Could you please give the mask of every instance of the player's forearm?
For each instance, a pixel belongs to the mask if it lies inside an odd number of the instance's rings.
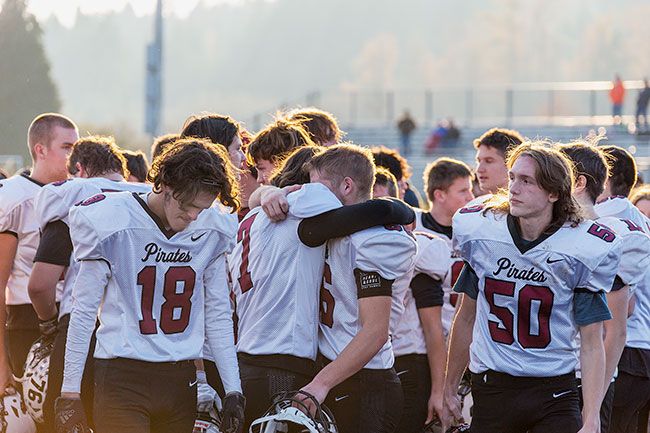
[[[362,369],[379,351],[386,342],[388,338],[388,331],[386,326],[375,324],[369,324],[361,328],[361,329],[334,361],[330,363],[317,374],[313,381],[331,389],[344,381]]]
[[[464,296],[461,305],[453,323],[449,338],[449,344],[446,368],[445,386],[444,392],[452,395],[456,395],[460,381],[469,361],[469,347],[472,341],[472,333],[474,324],[476,308],[476,301],[472,299],[468,296]]]
[[[107,263],[99,260],[83,261],[73,289],[73,302],[66,344],[64,375],[61,392],[72,393],[79,393],[86,360],[88,354],[90,342],[97,318],[97,313],[103,297],[104,291],[110,277],[110,269]]]
[[[33,267],[28,286],[28,293],[34,309],[40,320],[48,320],[57,315],[56,300],[56,287],[60,276],[64,269],[63,266],[54,265],[36,262]]]
[[[590,426],[597,426],[599,422],[599,417],[600,407],[604,394],[603,385],[604,381],[605,353],[602,332],[603,326],[602,322],[599,322],[581,327],[580,331],[581,335],[580,356],[582,378],[583,412],[583,424]]]
[[[444,390],[446,351],[446,349],[440,315],[441,307],[432,307],[425,310],[435,310],[429,312],[431,317],[427,319],[422,320],[423,315],[422,313],[424,309],[419,311],[424,334],[431,379],[431,394],[435,394],[441,396]]]
[[[252,192],[248,200],[248,208],[252,209],[261,205],[261,199],[264,192],[270,189],[277,189],[276,187],[268,185],[262,185]]]
[[[617,291],[609,293],[607,297],[608,306],[612,314],[612,319],[604,322],[605,337],[604,341],[605,357],[605,370],[604,393],[607,390],[619,361],[621,355],[626,343],[627,319],[627,311],[629,290],[627,286]]]

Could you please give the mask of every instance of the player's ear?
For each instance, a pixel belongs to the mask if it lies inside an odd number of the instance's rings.
[[[438,202],[445,198],[445,191],[440,189],[435,189],[433,194],[435,201],[439,201]]]
[[[549,201],[550,203],[554,203],[559,200],[559,196],[558,193],[549,193]]]
[[[346,176],[343,180],[339,186],[339,190],[343,196],[351,194],[354,190],[354,182],[351,178]]]
[[[586,188],[587,184],[587,178],[583,175],[582,174],[577,176],[574,185],[574,190],[577,194],[581,192]]]

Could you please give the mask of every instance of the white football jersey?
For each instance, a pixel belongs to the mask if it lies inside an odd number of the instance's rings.
[[[425,232],[433,234],[439,237],[445,241],[448,247],[448,251],[450,267],[443,280],[443,294],[442,321],[444,334],[448,335],[455,315],[459,294],[455,293],[452,289],[462,269],[464,262],[457,252],[453,250],[452,243],[452,239],[446,234],[435,230],[423,223],[423,219],[428,212],[416,209],[416,231]]]
[[[60,220],[69,226],[68,216],[71,208],[76,204],[96,194],[125,191],[141,193],[149,192],[152,188],[148,185],[140,183],[131,183],[123,181],[115,181],[99,177],[94,178],[76,178],[49,184],[44,186],[37,195],[34,202],[36,213],[38,217],[41,232],[48,223]],[[80,265],[71,257],[70,263],[65,273],[59,309],[59,317],[71,312],[71,296],[74,283]]]
[[[399,318],[392,340],[393,349],[395,356],[399,356],[411,354],[427,354],[427,348],[415,300],[412,291],[409,286],[404,299],[404,312]],[[451,264],[447,243],[440,237],[423,232],[414,232],[418,247],[415,263],[414,275],[421,273],[425,274],[438,281],[443,281],[450,268]]]
[[[391,317],[399,309],[403,310],[403,297],[412,277],[417,249],[417,244],[413,237],[402,226],[378,226],[358,232],[344,238],[333,240],[328,242],[325,266],[320,296],[321,308],[321,317],[319,341],[319,350],[328,360],[335,360],[356,335],[361,327],[358,308],[358,290],[354,274],[355,269],[367,272],[377,272],[383,279],[394,280],[391,299]],[[393,367],[394,357],[389,337],[378,353],[363,367],[370,369],[387,369]]]
[[[567,223],[551,234],[532,242],[523,241],[518,233],[514,217],[482,211],[481,206],[459,209],[453,220],[455,246],[475,272],[478,279],[477,309],[470,352],[470,370],[478,374],[489,369],[516,376],[539,377],[560,375],[574,371],[577,363],[575,339],[578,329],[574,313],[574,296],[576,292],[597,292],[610,290],[618,269],[620,258],[620,239],[609,229],[592,221],[585,221],[574,227]]]
[[[34,257],[40,240],[38,220],[34,208],[34,199],[41,189],[43,185],[26,175],[18,175],[0,181],[0,232],[8,232],[13,234],[17,237],[18,241],[16,254],[8,281],[5,289],[6,305],[14,305],[31,304],[28,292],[28,283],[31,272]]]
[[[650,349],[650,269],[646,264],[646,270],[641,280],[633,287],[632,294],[635,298],[635,306],[632,314],[627,321],[627,335],[626,346],[644,349]],[[600,217],[608,216],[615,217],[626,221],[626,224],[632,223],[636,227],[642,228],[646,233],[650,234],[650,222],[626,197],[610,197],[596,205],[595,209]]]
[[[152,362],[168,362],[201,358],[208,316],[218,315],[224,324],[221,333],[232,335],[232,322],[229,296],[224,267],[223,284],[214,284],[213,265],[232,249],[236,227],[232,220],[216,208],[205,209],[183,232],[174,233],[168,232],[146,204],[147,196],[128,192],[94,195],[70,211],[70,230],[76,260],[103,260],[109,264],[111,274],[103,296],[99,317],[100,325],[96,333],[97,343],[94,356],[101,359],[121,357]],[[73,291],[72,322],[76,316],[78,284],[83,279],[79,276]],[[211,311],[207,308],[209,303],[218,311]]]
[[[238,352],[255,355],[285,354],[315,360],[318,342],[318,298],[325,257],[325,245],[312,248],[303,244],[298,237],[298,227],[302,219],[310,217],[341,207],[340,201],[323,184],[304,184],[301,189],[288,195],[289,211],[287,218],[280,222],[272,222],[260,207],[252,209],[239,225],[237,243],[229,259],[229,265],[237,307],[238,337],[237,346]]]

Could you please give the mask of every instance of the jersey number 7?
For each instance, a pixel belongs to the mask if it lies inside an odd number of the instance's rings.
[[[169,268],[165,274],[163,288],[163,297],[166,301],[161,305],[160,318],[160,328],[164,334],[172,334],[181,333],[188,327],[192,305],[191,300],[195,284],[196,272],[189,266],[175,266]],[[157,334],[157,323],[153,316],[153,308],[156,278],[156,266],[146,266],[137,274],[137,284],[142,287],[141,310],[142,318],[139,322],[141,334]],[[183,291],[177,294],[177,286],[179,282],[183,283]],[[175,309],[180,309],[177,319],[173,318]]]

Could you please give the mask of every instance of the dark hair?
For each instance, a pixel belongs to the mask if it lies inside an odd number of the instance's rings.
[[[231,144],[235,137],[239,135],[240,129],[240,123],[228,116],[212,113],[198,115],[192,115],[186,120],[180,134],[181,138],[186,138],[191,137],[207,139],[216,144],[220,144],[227,149]]]
[[[349,177],[356,183],[358,190],[358,195],[370,198],[375,176],[376,168],[372,158],[372,154],[369,149],[347,143],[343,143],[329,147],[324,151],[313,157],[309,163],[305,166],[305,170],[310,173],[313,169],[331,178],[334,182],[338,183],[342,182],[345,177]]]
[[[437,159],[425,167],[423,178],[427,197],[432,203],[434,200],[434,194],[435,190],[446,190],[457,178],[472,178],[473,176],[470,168],[464,162],[450,158],[443,157]]]
[[[588,142],[576,141],[572,143],[560,145],[558,148],[572,161],[575,179],[582,175],[586,180],[586,190],[591,200],[595,203],[597,199],[603,192],[609,171],[607,159],[601,150]]]
[[[78,171],[76,164],[79,163],[83,168],[89,177],[96,177],[112,173],[118,173],[125,178],[128,176],[127,162],[120,149],[115,142],[114,138],[110,136],[88,136],[80,139],[75,143],[67,163],[68,172],[74,176]]]
[[[299,147],[316,145],[302,125],[298,122],[285,119],[279,119],[268,125],[261,131],[257,133],[249,145],[247,151],[247,156],[250,163],[254,165],[258,160],[267,160],[274,164],[283,159],[292,151]]]
[[[510,170],[518,158],[525,156],[532,158],[536,165],[536,173],[535,178],[541,188],[548,193],[557,194],[558,200],[553,203],[553,215],[549,228],[558,227],[568,221],[574,226],[580,223],[583,219],[581,207],[572,194],[574,178],[571,160],[560,151],[544,142],[525,142],[513,149],[510,153],[506,163]],[[508,213],[510,209],[506,191],[502,191],[491,198],[486,208],[495,212]]]
[[[238,197],[238,185],[234,169],[226,151],[222,146],[216,145],[205,139],[188,138],[178,140],[153,161],[152,166],[147,176],[147,180],[153,184],[153,191],[159,193],[163,185],[173,190],[173,197],[182,204],[191,203],[199,193],[206,192],[212,194],[217,197],[222,204],[231,208],[232,213],[236,212],[240,204]]]
[[[341,139],[342,133],[334,116],[330,113],[314,107],[294,109],[286,115],[287,119],[294,121],[299,121],[308,132],[315,143],[321,145],[328,142],[338,143]]]
[[[479,138],[474,140],[473,144],[476,149],[482,146],[488,146],[497,149],[505,158],[510,150],[519,145],[524,141],[523,137],[518,131],[509,129],[499,128],[493,128],[483,133]]]
[[[151,148],[151,157],[152,161],[166,150],[166,148],[180,138],[180,134],[170,133],[172,134],[167,134],[157,137],[154,141]]]
[[[305,166],[314,156],[323,151],[324,148],[320,146],[305,146],[294,150],[287,159],[283,161],[276,174],[271,178],[270,183],[275,186],[281,188],[290,185],[300,185],[311,182],[309,172],[305,170]]]
[[[57,113],[45,113],[36,117],[30,124],[28,132],[28,145],[30,153],[33,159],[35,156],[34,147],[38,142],[49,147],[51,143],[54,128],[58,126],[62,128],[78,130],[77,126],[72,120],[65,116]]]
[[[371,148],[375,164],[379,166],[387,168],[394,176],[398,182],[404,179],[405,180],[411,176],[410,168],[406,159],[400,155],[397,150],[388,148],[384,146],[376,146],[376,147]]]
[[[378,185],[386,187],[390,196],[394,197],[399,198],[399,190],[396,178],[387,168],[383,167],[376,167],[375,181],[374,186]]]
[[[607,145],[600,148],[607,156],[610,163],[609,180],[608,178],[609,186],[612,195],[623,196],[627,197],[637,181],[637,167],[633,156],[626,150],[620,147],[612,145]]]
[[[133,176],[140,182],[145,182],[146,180],[147,173],[149,169],[149,165],[145,155],[142,151],[137,151],[123,150],[122,153],[125,158],[126,158],[128,171]]]

